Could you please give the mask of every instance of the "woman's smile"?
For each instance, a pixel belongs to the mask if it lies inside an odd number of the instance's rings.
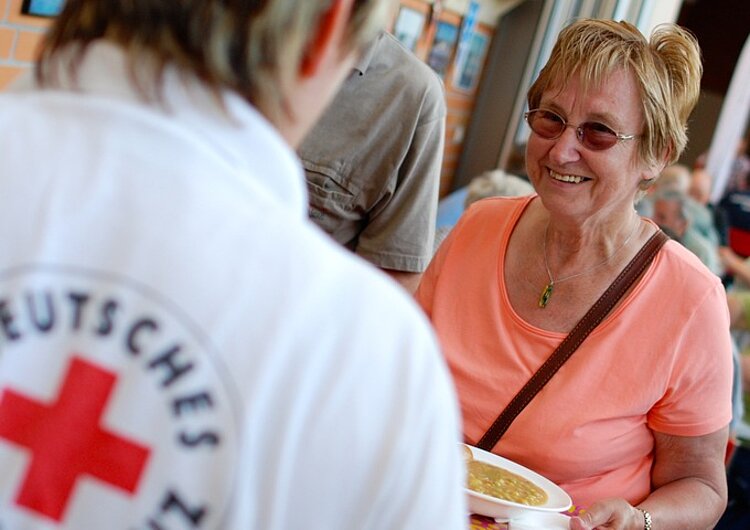
[[[590,178],[577,175],[563,174],[557,172],[549,168],[549,173],[552,178],[557,181],[576,184],[592,180]]]

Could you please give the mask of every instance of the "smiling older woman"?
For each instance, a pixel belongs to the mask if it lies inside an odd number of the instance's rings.
[[[529,91],[526,118],[531,130],[526,153],[527,172],[538,195],[519,198],[490,198],[474,204],[464,215],[434,258],[416,295],[437,329],[461,399],[466,442],[476,444],[496,418],[637,253],[659,228],[636,214],[634,204],[665,166],[677,160],[686,143],[686,120],[697,101],[702,69],[697,41],[676,25],[659,26],[648,40],[630,23],[579,19],[561,32],[550,59]],[[725,294],[721,283],[694,255],[670,240],[608,315],[512,423],[493,451],[542,473],[565,488],[586,513],[570,522],[573,529],[704,529],[714,525],[727,501],[723,458],[731,412],[731,351]]]

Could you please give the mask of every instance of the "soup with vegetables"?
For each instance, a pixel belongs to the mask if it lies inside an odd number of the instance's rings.
[[[548,499],[547,493],[542,489],[527,479],[505,469],[483,462],[475,460],[467,461],[468,470],[467,487],[474,491],[504,500],[532,506],[539,506],[545,504]]]

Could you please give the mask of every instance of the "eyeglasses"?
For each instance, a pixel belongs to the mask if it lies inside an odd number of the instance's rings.
[[[587,122],[577,125],[570,124],[560,115],[550,110],[544,109],[535,109],[525,112],[524,116],[532,131],[539,136],[545,139],[558,139],[567,127],[575,128],[577,139],[588,149],[595,151],[605,150],[614,146],[617,142],[634,139],[638,136],[633,134],[628,135],[617,133],[607,126],[598,122]]]

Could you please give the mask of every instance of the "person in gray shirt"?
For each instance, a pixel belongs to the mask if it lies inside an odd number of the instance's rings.
[[[388,32],[382,32],[365,51],[324,115],[297,150],[305,169],[309,194],[311,219],[337,241],[391,275],[409,291],[413,293],[432,255],[444,140],[446,107],[443,86],[438,76]]]

